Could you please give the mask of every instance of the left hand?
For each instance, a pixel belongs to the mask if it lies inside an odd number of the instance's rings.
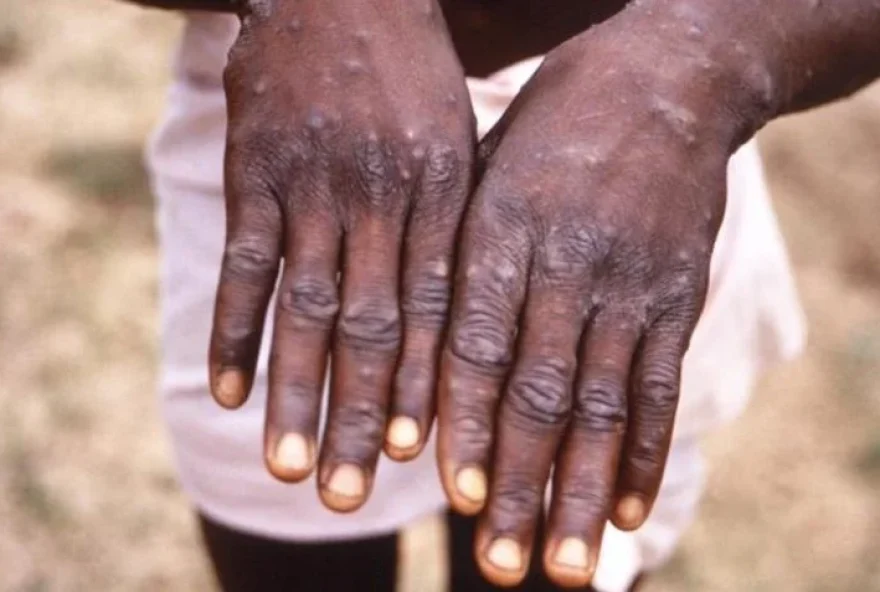
[[[561,585],[585,585],[593,576],[605,523],[609,518],[622,529],[638,528],[649,512],[661,482],[677,404],[682,360],[706,296],[711,252],[725,209],[726,163],[742,134],[733,111],[719,100],[726,77],[692,56],[670,55],[641,43],[642,39],[601,26],[555,49],[481,146],[486,171],[466,216],[450,331],[442,365],[439,398],[439,464],[444,487],[455,510],[473,514],[486,507],[474,545],[483,574],[499,585],[512,585],[524,577],[535,542],[534,531],[551,470],[555,466],[543,561],[549,576]]]

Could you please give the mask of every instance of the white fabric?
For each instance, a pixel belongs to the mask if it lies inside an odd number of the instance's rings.
[[[276,538],[305,541],[350,538],[399,529],[418,516],[439,510],[445,504],[431,449],[411,464],[380,463],[372,497],[362,510],[352,515],[335,515],[319,504],[314,481],[293,487],[272,480],[263,466],[261,450],[268,346],[264,343],[253,397],[242,409],[232,412],[222,410],[209,398],[205,360],[224,232],[222,172],[226,117],[221,75],[227,51],[238,29],[234,18],[215,15],[190,16],[177,58],[166,116],[151,145],[149,160],[159,206],[158,221],[162,253],[162,357],[161,390],[182,484],[196,506],[217,520],[239,529]],[[623,592],[637,572],[665,562],[692,517],[703,486],[703,467],[697,437],[741,412],[755,378],[766,365],[797,354],[804,340],[803,323],[783,245],[769,202],[756,145],[750,142],[730,160],[728,179],[728,208],[713,260],[708,303],[685,361],[682,396],[673,446],[661,495],[647,525],[634,534],[608,529],[595,585],[604,592]],[[481,134],[488,130],[540,61],[536,59],[516,65],[485,80],[469,80]]]

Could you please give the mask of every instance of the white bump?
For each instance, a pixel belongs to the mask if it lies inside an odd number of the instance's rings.
[[[505,280],[510,280],[515,276],[516,272],[516,268],[513,264],[506,260],[502,259],[495,267],[498,277]]]

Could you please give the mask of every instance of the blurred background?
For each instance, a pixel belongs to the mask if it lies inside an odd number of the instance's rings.
[[[142,145],[161,111],[171,49],[180,25],[177,17],[104,0],[0,0],[0,592],[211,590],[213,585],[187,506],[175,482],[155,396],[157,331],[156,264],[152,204],[142,165]],[[880,86],[841,104],[774,123],[760,138],[776,205],[796,269],[811,332],[807,355],[767,375],[743,418],[708,442],[712,474],[700,517],[676,557],[647,591],[880,592],[880,273]],[[408,564],[403,575],[411,591],[435,589],[437,534],[430,523],[407,536]]]

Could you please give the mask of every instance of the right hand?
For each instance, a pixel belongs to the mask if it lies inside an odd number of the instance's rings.
[[[352,511],[367,501],[380,449],[399,461],[415,457],[425,443],[433,416],[437,366],[449,301],[455,237],[471,183],[475,129],[464,75],[449,39],[440,9],[433,0],[375,0],[353,3],[330,0],[313,3],[253,0],[242,15],[242,31],[231,51],[225,78],[229,117],[225,171],[227,231],[210,351],[210,379],[214,399],[229,409],[243,404],[253,383],[264,320],[270,298],[278,285],[269,374],[264,457],[271,472],[283,481],[303,481],[318,464],[318,484],[323,504],[336,511]],[[317,434],[328,354],[332,352],[333,363],[327,427],[317,460]]]

